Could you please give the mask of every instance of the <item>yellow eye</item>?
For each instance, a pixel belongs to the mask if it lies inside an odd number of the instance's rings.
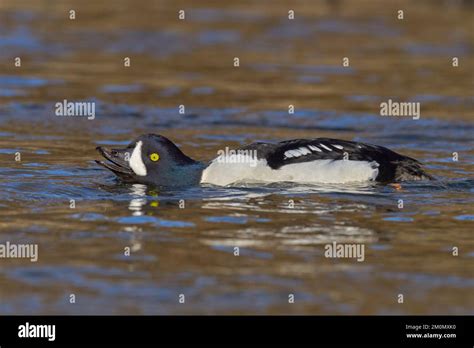
[[[155,162],[159,160],[159,155],[156,153],[152,153],[150,156],[151,161],[154,161]]]

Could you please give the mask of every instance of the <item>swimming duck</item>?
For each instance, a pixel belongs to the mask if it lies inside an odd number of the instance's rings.
[[[384,147],[357,142],[326,138],[288,140],[277,143],[255,142],[235,150],[221,150],[219,155],[208,163],[198,162],[185,155],[175,144],[164,136],[153,134],[144,134],[122,149],[109,149],[101,146],[96,148],[107,161],[95,161],[110,170],[123,181],[158,186],[185,186],[203,184],[211,184],[221,186],[243,183],[264,183],[285,182],[308,183],[343,183],[373,181],[389,183],[411,180],[430,180],[434,178],[425,172],[417,160],[397,153]]]

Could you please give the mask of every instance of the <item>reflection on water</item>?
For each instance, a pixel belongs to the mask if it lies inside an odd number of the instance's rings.
[[[229,2],[200,1],[186,4],[187,21],[177,21],[175,7],[155,2],[141,4],[120,0],[111,8],[103,2],[89,2],[80,8],[77,22],[62,18],[72,6],[70,2],[20,2],[7,0],[0,3],[0,58],[10,63],[14,57],[22,57],[22,68],[0,64],[0,241],[38,243],[39,259],[34,265],[27,260],[0,259],[0,313],[97,314],[265,313],[278,314],[458,314],[474,312],[473,242],[474,199],[473,92],[472,8],[463,2],[435,6],[429,2],[380,3],[376,1],[303,1],[291,3],[297,17],[287,21],[287,3]],[[191,157],[207,162],[221,149],[251,142],[316,137],[335,137],[384,145],[421,160],[438,181],[404,183],[400,189],[377,184],[305,186],[292,184],[225,187],[204,186],[175,190],[117,183],[111,174],[94,163],[96,145],[125,145],[137,135],[150,132],[162,133],[172,139]],[[421,120],[380,118],[379,103],[388,99],[421,102]],[[63,99],[95,101],[97,118],[92,120],[54,116],[54,103]],[[324,257],[324,245],[331,243],[364,243],[365,261]],[[393,16],[399,6],[406,8],[411,20],[400,22]],[[450,64],[452,55],[458,55],[461,63],[456,69]],[[350,57],[350,67],[341,68],[341,57]],[[123,67],[123,57],[131,56],[131,68]],[[395,299],[402,292],[407,302],[400,306]],[[179,293],[186,294],[186,305],[178,304]],[[288,304],[288,293],[295,293],[295,304]],[[70,293],[76,294],[77,304],[68,303]],[[241,65],[234,69],[232,61],[238,55]],[[295,114],[287,114],[289,105],[295,105]],[[185,114],[178,112],[178,105],[185,105]],[[459,256],[453,256],[453,247],[459,248]]]
[[[131,187],[131,193],[132,197],[140,197],[138,198],[134,198],[130,200],[129,206],[129,210],[133,211],[132,215],[135,216],[139,216],[143,215],[142,208],[147,202],[146,198],[142,198],[147,195],[146,194],[146,188],[148,188],[144,185],[138,184],[132,184]]]

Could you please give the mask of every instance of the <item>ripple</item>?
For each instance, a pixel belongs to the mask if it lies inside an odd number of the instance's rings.
[[[383,218],[384,221],[399,222],[413,222],[414,220],[413,218],[401,216],[391,216],[393,217],[389,217]]]
[[[122,224],[152,224],[156,226],[167,227],[174,227],[178,228],[185,227],[194,227],[195,225],[194,223],[179,221],[166,220],[158,218],[151,216],[130,216],[126,217],[122,217],[117,219],[116,221]]]
[[[474,215],[457,215],[459,216],[455,216],[454,219],[464,221],[474,221]]]

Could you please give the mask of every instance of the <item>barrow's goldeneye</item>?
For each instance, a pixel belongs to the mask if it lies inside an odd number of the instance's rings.
[[[148,134],[140,136],[123,149],[110,149],[103,147],[96,148],[108,161],[95,161],[110,170],[123,181],[160,186],[182,186],[204,184],[210,184],[222,186],[243,183],[262,183],[285,182],[312,183],[342,183],[372,181],[389,183],[410,180],[430,180],[434,178],[425,172],[417,160],[399,154],[384,147],[357,142],[326,138],[288,140],[277,143],[256,142],[234,150],[221,150],[219,156],[207,164],[193,160],[187,156],[171,141],[164,136],[153,134]]]

